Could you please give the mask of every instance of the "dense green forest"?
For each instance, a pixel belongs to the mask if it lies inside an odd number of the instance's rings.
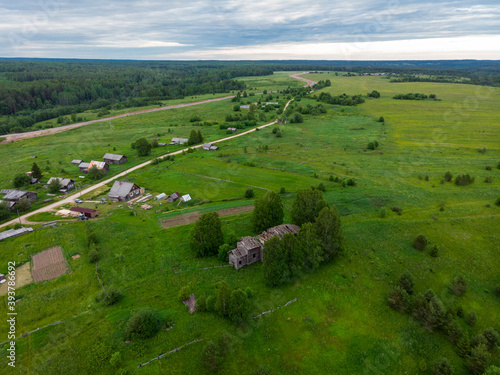
[[[389,71],[398,75],[399,81],[406,81],[412,77],[416,80],[442,80],[444,76],[448,82],[459,82],[495,86],[500,85],[500,63],[495,61],[485,62],[474,61],[400,62],[285,61],[237,62],[205,61],[201,62],[147,61],[79,60],[11,59],[0,59],[0,134],[6,134],[34,130],[32,126],[39,122],[89,110],[119,109],[160,104],[160,100],[178,99],[188,96],[243,90],[247,87],[237,77],[270,75],[279,70],[326,70],[343,72],[366,73]],[[428,77],[414,77],[425,73]]]

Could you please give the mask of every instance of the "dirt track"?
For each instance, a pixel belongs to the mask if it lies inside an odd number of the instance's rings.
[[[162,221],[162,228],[168,228],[185,225],[195,222],[203,214],[196,211],[183,214],[173,219]],[[253,211],[255,205],[247,205],[249,206],[244,206],[232,208],[224,209],[217,211],[220,217],[231,216],[252,211]]]
[[[289,77],[305,82],[306,82],[305,88],[306,87],[310,87],[314,86],[317,82],[300,77],[300,75],[307,74],[311,72],[304,72],[302,73],[301,73],[289,75]]]
[[[140,110],[110,117],[103,118],[95,120],[72,124],[54,128],[22,133],[3,135],[6,139],[2,142],[0,144],[32,138],[59,133],[72,129],[96,123],[103,122],[128,116],[165,110],[203,104],[218,101],[220,101],[233,98],[235,96],[227,96],[227,97],[211,99],[195,102],[173,105],[155,108]]]

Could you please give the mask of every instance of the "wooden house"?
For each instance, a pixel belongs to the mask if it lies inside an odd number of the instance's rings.
[[[12,202],[18,202],[22,199],[26,199],[30,201],[34,201],[38,199],[37,193],[29,191],[20,190],[14,189],[2,189],[0,192],[5,195],[3,198],[4,200]]]
[[[60,192],[65,193],[75,188],[75,181],[71,179],[67,178],[53,177],[51,177],[48,181],[46,185],[43,187],[48,188],[51,182],[55,180],[58,180],[61,186]]]
[[[112,154],[110,153],[106,153],[103,158],[105,163],[112,164],[122,164],[126,162],[127,162],[127,157],[123,155]]]
[[[141,188],[137,185],[131,182],[119,181],[115,181],[108,195],[110,201],[117,202],[124,201],[128,201],[141,195]]]

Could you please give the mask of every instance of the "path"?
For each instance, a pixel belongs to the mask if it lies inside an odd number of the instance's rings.
[[[289,75],[289,77],[305,82],[306,82],[306,85],[303,87],[310,87],[314,86],[317,82],[300,77],[300,76],[304,74],[308,74],[311,72],[305,72],[301,73]]]
[[[53,203],[9,221],[0,225],[0,228],[20,222],[21,224],[28,225],[29,221],[26,221],[28,217],[39,213],[51,211],[65,204],[73,204],[75,199],[76,199],[83,195],[93,191],[121,177],[123,177],[132,172],[151,164],[152,160],[148,160],[116,175],[71,195],[60,201]],[[276,124],[276,120],[272,122],[241,133],[210,142],[214,144],[227,141],[235,138],[240,137],[260,129]],[[199,145],[193,146],[178,151],[165,154],[158,157],[162,159],[168,156],[181,154],[191,148],[195,149],[203,147],[203,143]],[[293,100],[292,98],[286,105],[283,111],[284,112]],[[211,101],[218,100],[222,100],[227,98],[222,98],[218,99],[211,99]],[[182,104],[178,106],[187,106],[187,104]],[[160,108],[156,108],[155,110],[160,110]]]
[[[185,107],[209,103],[233,98],[235,96],[226,96],[226,97],[210,99],[201,101],[166,106],[135,111],[113,116],[99,119],[62,126],[55,128],[41,130],[29,132],[4,135],[2,137],[6,139],[0,143],[1,144],[37,137],[59,133],[72,129],[96,123],[103,122],[128,116],[165,110]]]

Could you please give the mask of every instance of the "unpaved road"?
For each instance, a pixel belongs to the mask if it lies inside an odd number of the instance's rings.
[[[134,115],[159,111],[185,107],[209,103],[233,98],[235,96],[226,96],[228,97],[217,98],[194,102],[147,109],[141,110],[99,119],[62,126],[55,128],[41,130],[23,133],[9,134],[1,137],[7,138],[0,143],[1,144],[37,137],[59,133],[72,129],[92,124],[111,120]]]
[[[311,73],[309,72],[305,72],[301,73],[289,75],[289,77],[305,82],[306,82],[305,88],[306,87],[310,87],[314,86],[317,82],[300,77],[300,75],[307,74]]]
[[[28,217],[39,213],[52,211],[61,206],[67,204],[74,204],[74,200],[85,194],[90,192],[132,172],[151,164],[151,159],[145,162],[135,166],[112,177],[89,187],[70,196],[69,196],[62,200],[48,205],[36,210],[23,215],[18,218],[9,221],[0,225],[0,229],[9,225],[13,225],[19,222],[22,224],[29,225],[30,223],[27,219]],[[244,132],[211,142],[214,144],[230,140],[235,138],[240,137],[255,131],[275,124],[276,120],[272,122]],[[158,158],[164,158],[171,155],[177,155],[189,149],[185,147],[185,149],[163,155]],[[292,98],[286,105],[283,111],[284,112],[293,100]],[[203,148],[202,144],[190,147],[191,148]],[[227,99],[228,98],[211,99],[210,101]],[[292,77],[302,80],[304,79],[299,78],[297,74]],[[186,106],[189,104],[182,104],[178,106]],[[307,73],[299,73],[303,75]],[[153,110],[161,110],[159,108]],[[123,117],[124,115],[119,115]]]
[[[182,214],[172,219],[168,219],[161,222],[163,228],[169,228],[173,227],[186,225],[195,222],[202,214],[202,213],[195,211],[183,214]],[[220,210],[216,211],[220,217],[237,215],[243,213],[249,212],[254,210],[254,205],[249,205],[247,206],[243,206],[225,209]]]

